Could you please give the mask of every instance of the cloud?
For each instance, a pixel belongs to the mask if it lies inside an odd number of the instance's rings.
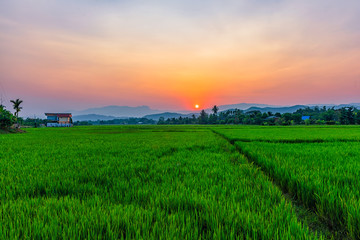
[[[342,2],[331,0],[308,1],[258,0],[201,1],[129,0],[125,1],[67,0],[13,0],[0,2],[0,72],[4,86],[14,95],[26,94],[31,98],[43,97],[54,98],[64,95],[77,101],[89,99],[92,105],[98,101],[115,101],[139,104],[146,102],[157,104],[174,94],[172,106],[184,95],[189,102],[201,95],[229,101],[228,95],[236,96],[235,90],[250,99],[261,98],[261,92],[268,92],[267,101],[279,102],[277,89],[287,86],[312,85],[318,91],[322,90],[323,83],[328,82],[329,87],[323,88],[330,93],[322,95],[325,99],[342,84],[335,80],[341,78],[343,83],[342,94],[353,93],[349,86],[360,73],[356,66],[360,59],[359,39],[360,2],[353,0]],[[294,96],[294,88],[289,87],[288,97]],[[41,92],[52,92],[49,96]],[[27,86],[22,89],[16,86]],[[239,101],[234,97],[232,102]],[[68,90],[70,84],[73,90]]]

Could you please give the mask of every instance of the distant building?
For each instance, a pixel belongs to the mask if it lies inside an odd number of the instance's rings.
[[[311,119],[310,118],[310,116],[302,116],[302,118],[301,118],[303,121]]]
[[[45,113],[45,114],[47,117],[47,121],[48,121],[46,125],[48,127],[72,127],[73,125],[72,118],[72,114],[70,113]]]

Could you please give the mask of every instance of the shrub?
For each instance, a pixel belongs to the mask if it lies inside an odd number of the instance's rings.
[[[0,106],[0,128],[3,129],[4,129],[8,128],[15,123],[15,119],[13,115],[2,106]]]

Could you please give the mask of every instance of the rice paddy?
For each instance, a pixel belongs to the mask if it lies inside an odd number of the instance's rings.
[[[88,127],[30,129],[24,134],[0,134],[0,239],[344,239],[360,239],[360,225],[359,198],[360,181],[358,175],[360,168],[359,147],[360,127],[315,127],[171,126],[92,126]]]

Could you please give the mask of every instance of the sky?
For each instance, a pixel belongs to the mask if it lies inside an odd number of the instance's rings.
[[[7,108],[12,109],[9,100],[19,98],[24,101],[21,115],[39,115],[51,111],[78,110],[109,105],[132,106],[147,105],[154,109],[167,110],[193,110],[196,103],[202,108],[218,105],[247,102],[275,105],[316,104],[334,104],[360,102],[360,0],[339,1],[335,0],[226,0],[222,1],[208,0],[142,0],[0,0],[0,96]]]

